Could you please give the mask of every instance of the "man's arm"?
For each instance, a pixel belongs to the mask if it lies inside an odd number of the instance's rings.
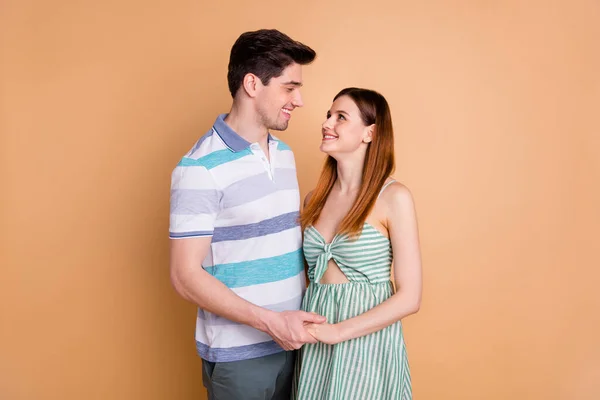
[[[196,304],[202,309],[236,322],[251,326],[270,335],[283,349],[288,350],[298,349],[305,343],[316,343],[316,339],[305,330],[304,326],[305,322],[320,323],[324,322],[325,318],[314,314],[301,311],[274,312],[255,305],[241,298],[222,283],[207,272],[200,266],[208,253],[212,237],[196,237],[198,238],[171,239],[170,275],[172,283],[177,292],[184,298]]]

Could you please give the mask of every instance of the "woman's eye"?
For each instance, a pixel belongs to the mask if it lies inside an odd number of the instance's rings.
[[[339,114],[338,119],[343,120],[345,120],[345,117],[343,115]]]

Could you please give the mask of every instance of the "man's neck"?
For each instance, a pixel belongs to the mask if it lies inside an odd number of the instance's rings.
[[[229,127],[233,129],[236,133],[250,143],[259,143],[263,149],[267,148],[268,138],[268,131],[264,125],[258,121],[256,114],[252,112],[244,111],[243,107],[238,107],[234,104],[225,119],[225,121]]]

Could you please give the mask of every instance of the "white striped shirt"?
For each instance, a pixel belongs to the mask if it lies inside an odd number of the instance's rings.
[[[211,130],[199,140],[182,159],[172,173],[171,192],[170,235],[172,239],[212,236],[210,251],[201,266],[241,297],[259,306],[276,311],[299,310],[305,287],[301,232],[298,221],[300,198],[293,153],[288,146],[269,134],[269,162],[257,143],[250,143],[238,135],[224,122],[224,114],[218,117]],[[196,340],[198,353],[204,359],[214,362],[234,361],[259,357],[283,351],[267,334],[248,326],[236,323],[199,309],[196,326]]]

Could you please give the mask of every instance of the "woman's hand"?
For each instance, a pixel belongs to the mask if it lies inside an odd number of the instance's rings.
[[[306,330],[316,339],[320,342],[332,345],[345,341],[343,340],[340,328],[338,324],[332,324],[326,323],[318,324],[310,323],[305,325]]]

